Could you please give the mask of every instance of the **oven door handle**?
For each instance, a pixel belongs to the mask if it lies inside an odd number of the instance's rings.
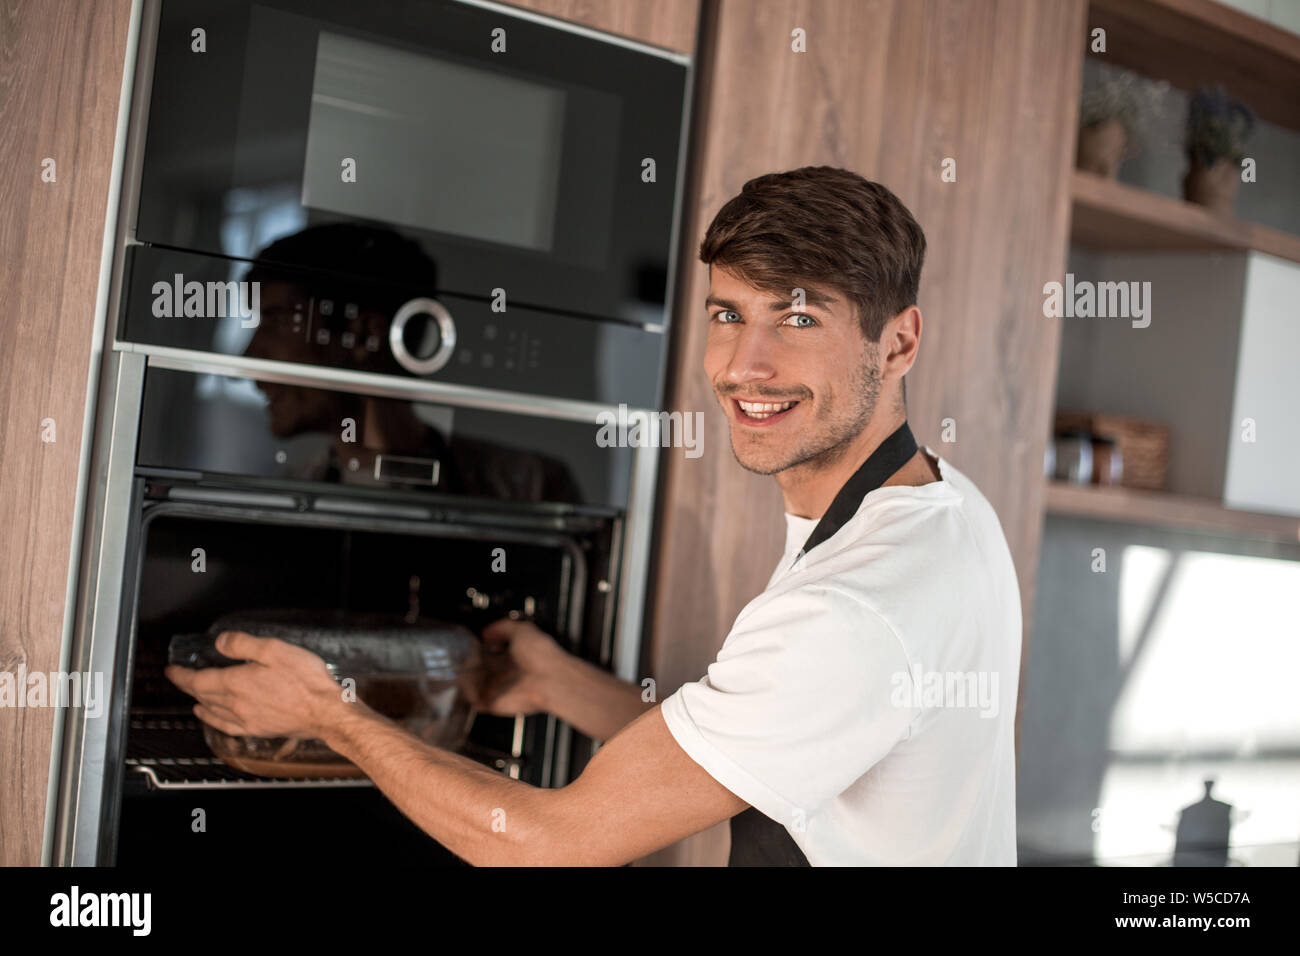
[[[389,481],[436,486],[439,480],[440,464],[438,459],[389,455],[380,453],[375,456],[374,469],[374,479],[382,481]]]

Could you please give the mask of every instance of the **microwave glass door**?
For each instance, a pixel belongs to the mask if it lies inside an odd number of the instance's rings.
[[[555,255],[555,230],[567,95],[563,89],[444,59],[323,31],[319,35],[310,110],[302,192],[303,207]],[[583,106],[593,111],[603,141],[593,145],[612,159],[620,103],[613,95],[593,94]],[[602,228],[595,244],[571,251],[587,264],[597,263],[608,240],[608,217],[594,223]],[[365,183],[342,175],[339,157],[348,157],[366,171]],[[610,203],[610,182],[598,185],[602,206]],[[455,188],[428,188],[440,184],[455,184]]]
[[[416,241],[436,264],[440,291],[488,300],[504,291],[510,303],[615,321],[662,323],[686,79],[683,59],[514,15],[503,8],[446,0],[365,4],[344,0],[165,0],[159,27],[136,235],[143,242],[240,259],[276,260],[271,244],[313,225],[338,221],[388,227]]]

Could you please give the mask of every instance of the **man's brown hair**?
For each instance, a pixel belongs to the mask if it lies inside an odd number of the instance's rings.
[[[801,283],[831,287],[844,293],[855,306],[864,335],[871,342],[879,342],[886,321],[916,302],[926,244],[924,234],[914,217],[890,190],[849,170],[827,166],[808,166],[790,171],[763,175],[745,182],[741,192],[721,208],[708,228],[698,252],[703,263],[720,266],[760,291],[786,296]]]

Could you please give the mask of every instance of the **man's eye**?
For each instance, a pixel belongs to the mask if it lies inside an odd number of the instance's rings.
[[[724,324],[731,324],[735,321],[739,321],[739,314],[730,310],[723,310],[713,314],[714,320]],[[735,316],[734,320],[727,319],[725,316]]]
[[[816,324],[816,320],[810,316],[805,314],[796,314],[789,317],[790,319],[797,320],[806,320],[806,324],[796,321],[796,327],[810,327]]]

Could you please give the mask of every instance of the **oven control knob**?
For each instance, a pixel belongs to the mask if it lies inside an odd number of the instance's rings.
[[[455,325],[451,315],[443,305],[431,298],[415,298],[405,303],[393,317],[389,333],[389,342],[392,353],[400,365],[413,373],[427,375],[440,369],[449,361],[456,342]]]

